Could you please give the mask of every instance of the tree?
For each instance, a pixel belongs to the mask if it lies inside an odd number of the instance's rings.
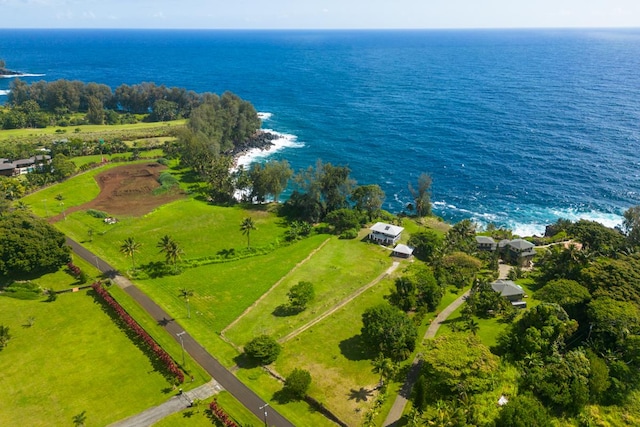
[[[624,211],[624,218],[622,226],[623,230],[627,237],[629,243],[633,246],[640,246],[640,205],[629,208],[625,213]]]
[[[362,212],[366,212],[369,222],[378,215],[385,200],[385,194],[378,184],[373,184],[369,185],[364,185],[356,187],[351,194],[351,199],[354,201],[356,209]]]
[[[407,244],[414,248],[414,256],[423,261],[431,261],[438,248],[442,246],[442,238],[432,230],[428,230],[424,231],[420,231],[411,234]]]
[[[431,207],[430,190],[432,183],[431,177],[427,173],[422,173],[418,178],[417,188],[414,188],[411,183],[408,184],[408,188],[414,201],[414,207],[418,217],[428,216],[431,215]]]
[[[310,373],[305,370],[296,368],[286,377],[283,390],[286,394],[294,399],[299,400],[304,398],[311,384],[312,380]]]
[[[3,326],[5,325],[0,325],[0,351],[6,346],[8,342],[11,338],[11,336],[9,327]]]
[[[242,232],[242,234],[247,236],[247,246],[250,247],[250,234],[252,230],[256,230],[255,224],[252,218],[251,217],[247,217],[245,218],[244,218],[241,224],[240,229]]]
[[[260,335],[251,340],[244,348],[245,353],[251,358],[263,365],[268,365],[276,360],[281,351],[281,347],[275,339],[267,335]]]
[[[315,295],[314,288],[312,283],[307,281],[300,281],[290,289],[287,295],[289,300],[289,306],[296,311],[302,311],[306,309],[308,304],[314,299]]]
[[[133,237],[127,237],[123,242],[120,248],[120,252],[126,256],[131,258],[132,262],[132,270],[135,270],[135,254],[139,252],[141,245],[140,243],[136,241]]]
[[[392,360],[386,357],[382,353],[378,353],[380,354],[372,361],[373,368],[373,372],[380,374],[380,384],[384,385],[386,380],[393,378],[396,374],[398,370],[398,365]]]
[[[190,289],[185,288],[181,288],[179,291],[179,295],[185,300],[186,309],[187,307],[188,318],[190,318],[190,311],[189,298],[193,296],[194,295],[194,291]]]
[[[360,231],[362,217],[359,212],[348,208],[342,208],[333,211],[326,215],[325,221],[334,228],[334,232],[337,234],[341,234],[349,230],[353,230]]]
[[[72,421],[73,421],[75,427],[84,427],[86,422],[87,417],[86,416],[86,411],[82,411],[82,412],[72,417]]]
[[[175,271],[175,269],[178,261],[183,253],[183,251],[180,247],[177,242],[167,235],[164,235],[156,245],[160,249],[160,253],[164,253],[165,257],[166,263],[173,265]]]
[[[86,116],[87,121],[91,124],[98,125],[103,125],[105,118],[105,114],[104,107],[101,100],[93,96],[88,99],[88,110]]]
[[[421,373],[416,381],[413,387],[412,392],[412,398],[413,406],[420,413],[424,412],[427,405],[427,389],[425,377]]]
[[[538,399],[531,395],[527,394],[522,394],[510,398],[508,403],[500,410],[499,416],[496,420],[496,427],[545,427],[552,425],[550,416],[547,410]]]
[[[23,184],[19,179],[0,176],[0,199],[13,200],[19,199],[25,194],[26,190]]]
[[[535,297],[546,302],[559,304],[573,319],[580,319],[586,305],[592,297],[588,289],[575,281],[566,279],[557,279],[549,282],[536,292]]]
[[[53,271],[66,264],[70,261],[70,249],[66,243],[65,236],[54,228],[44,220],[36,217],[25,211],[18,210],[0,215],[0,270],[0,276],[9,274],[18,275],[36,272]]]
[[[396,360],[405,360],[415,348],[415,344],[417,337],[417,330],[414,324],[405,313],[394,307],[388,304],[381,304],[376,306],[368,308],[362,315],[363,325],[361,332],[364,342],[376,353],[380,352],[386,357]]]
[[[438,266],[438,278],[440,282],[455,286],[460,289],[472,284],[475,280],[477,274],[482,266],[482,262],[476,258],[463,252],[454,252],[444,256]]]
[[[75,163],[67,159],[66,155],[60,154],[56,154],[53,158],[51,162],[51,166],[52,172],[54,176],[57,180],[62,180],[69,177],[75,173],[76,169]]]

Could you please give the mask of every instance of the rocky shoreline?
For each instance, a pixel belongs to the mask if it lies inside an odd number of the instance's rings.
[[[246,154],[250,151],[258,149],[265,151],[270,150],[275,144],[271,141],[278,139],[279,136],[271,132],[259,130],[251,137],[242,143],[235,146],[230,152],[226,153],[236,159],[241,156]]]
[[[23,73],[11,70],[9,70],[5,68],[0,68],[0,76],[19,76],[23,74]]]

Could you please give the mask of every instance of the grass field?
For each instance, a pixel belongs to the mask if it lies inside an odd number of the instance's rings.
[[[357,240],[342,240],[332,237],[330,241],[307,262],[290,275],[253,310],[226,332],[226,336],[238,345],[243,345],[255,336],[265,333],[279,339],[320,315],[371,281],[391,265],[390,253],[376,245],[367,244]],[[278,307],[287,303],[287,293],[291,287],[301,281],[310,281],[314,286],[315,298],[306,310],[295,315],[283,316],[274,315]]]
[[[0,140],[16,138],[37,138],[43,136],[57,136],[60,138],[68,138],[88,133],[109,133],[126,132],[155,129],[155,128],[184,126],[186,120],[176,120],[168,122],[153,122],[149,123],[143,122],[133,124],[115,125],[83,125],[64,127],[55,126],[42,129],[35,129],[33,128],[23,129],[0,130]],[[75,129],[81,130],[77,133]]]
[[[68,215],[65,221],[57,222],[56,227],[71,237],[85,244],[90,250],[107,259],[123,272],[131,268],[131,260],[120,253],[120,245],[127,237],[132,237],[142,245],[140,251],[135,256],[136,265],[140,266],[147,263],[160,261],[164,258],[155,246],[162,236],[168,234],[181,245],[184,251],[183,259],[201,258],[215,255],[222,250],[246,248],[248,239],[240,232],[240,225],[244,217],[252,216],[257,228],[250,233],[251,245],[255,247],[265,246],[274,243],[275,239],[286,231],[279,219],[263,210],[246,210],[240,207],[227,208],[215,206],[193,199],[183,199],[162,206],[142,217],[119,217],[119,223],[111,225],[106,224],[101,219],[92,217],[84,212],[78,212]],[[89,242],[87,233],[90,228],[95,230],[93,241]]]
[[[0,425],[59,426],[72,425],[72,416],[87,410],[87,426],[102,426],[134,414],[166,400],[172,395],[171,386],[160,373],[154,371],[150,361],[111,320],[85,291],[75,293],[61,294],[55,302],[24,301],[0,296],[0,324],[9,326],[12,337],[6,348],[0,352],[0,387],[3,391],[3,397],[0,401]],[[33,326],[28,326],[28,318],[33,318]]]
[[[79,206],[92,200],[99,194],[100,189],[94,177],[104,171],[122,165],[121,163],[111,163],[102,167],[85,172],[75,176],[63,182],[40,190],[28,195],[21,199],[31,210],[35,214],[44,218],[48,218],[59,214],[64,210],[74,206]],[[62,203],[54,198],[58,195],[63,195]]]

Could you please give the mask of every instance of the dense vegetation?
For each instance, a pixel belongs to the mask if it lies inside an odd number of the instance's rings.
[[[43,220],[23,211],[18,210],[0,214],[0,276],[12,275],[17,276],[29,273],[36,273],[56,270],[70,261],[70,251],[65,241],[65,236]]]

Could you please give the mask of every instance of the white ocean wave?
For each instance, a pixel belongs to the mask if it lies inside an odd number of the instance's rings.
[[[38,74],[26,73],[22,73],[20,74],[4,75],[0,75],[0,78],[10,78],[29,77],[41,77],[46,75],[44,74]]]
[[[299,148],[304,146],[304,144],[297,141],[297,136],[295,135],[282,133],[269,129],[262,129],[265,131],[278,136],[279,137],[271,141],[273,144],[267,151],[259,148],[253,149],[238,157],[236,163],[236,167],[243,166],[245,169],[258,160],[266,158],[277,152],[281,151],[286,148]]]
[[[259,119],[260,118],[263,122],[264,121],[270,120],[273,114],[268,112],[258,112],[257,114]]]
[[[0,96],[4,96],[3,95],[5,96],[9,94],[10,92],[10,90],[0,90]]]

